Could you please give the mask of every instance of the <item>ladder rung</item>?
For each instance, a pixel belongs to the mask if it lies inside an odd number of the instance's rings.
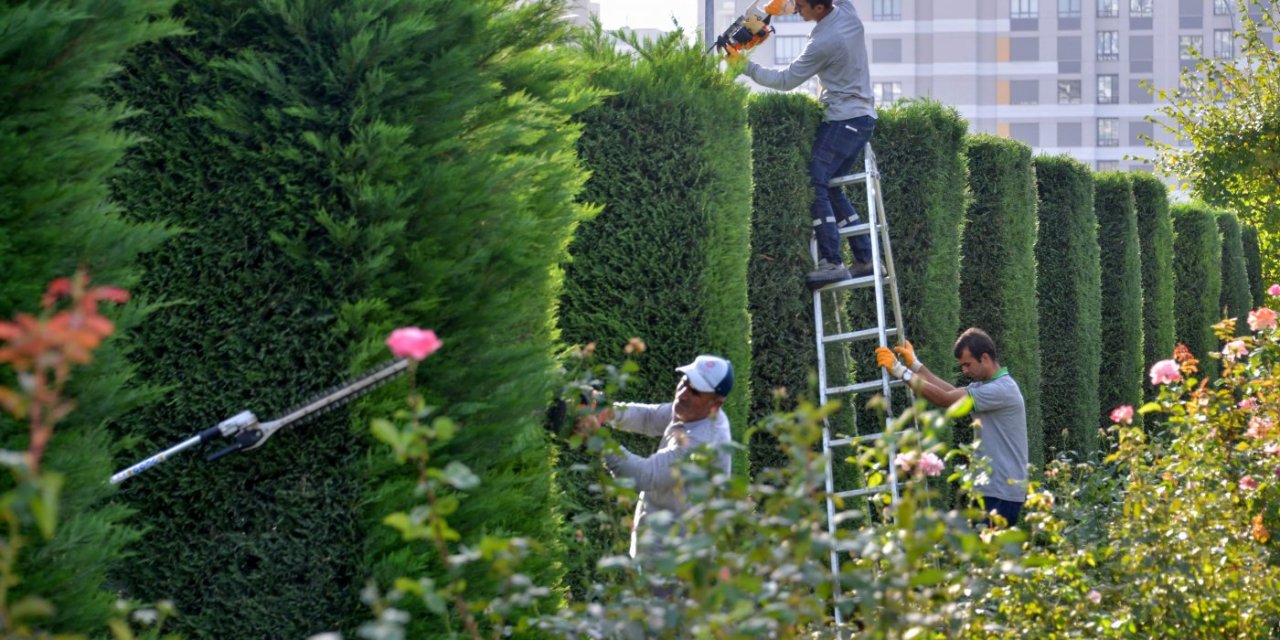
[[[826,389],[826,393],[830,395],[850,393],[862,393],[881,390],[882,380],[873,380],[840,387],[833,387]],[[902,381],[898,379],[891,379],[889,382],[890,387],[899,387],[903,385]]]
[[[828,182],[829,187],[837,187],[854,183],[864,182],[870,174],[866,172],[861,172],[854,174],[850,174],[834,178]]]
[[[885,493],[890,491],[890,484],[883,484],[875,487],[850,490],[835,493],[833,497],[846,498]]]
[[[833,439],[828,443],[830,447],[843,446],[859,442],[876,440],[884,435],[881,433],[860,436],[839,438]]]
[[[873,286],[875,281],[875,276],[873,274],[840,281],[827,285],[815,291],[818,292],[835,292],[845,290],[869,287]],[[887,284],[891,279],[886,273],[883,279]]]
[[[822,342],[828,344],[846,342],[850,342],[875,338],[879,336],[879,328],[870,328],[863,330],[823,337]],[[885,329],[886,336],[897,336],[897,327]]]
[[[861,224],[851,225],[843,227],[838,227],[838,235],[841,237],[845,237],[870,233],[871,227],[869,223],[859,223]]]

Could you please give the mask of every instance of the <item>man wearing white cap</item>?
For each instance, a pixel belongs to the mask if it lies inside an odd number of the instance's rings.
[[[731,472],[731,452],[725,447],[731,440],[729,420],[720,410],[734,383],[733,367],[729,361],[714,355],[700,355],[691,363],[675,370],[685,375],[678,382],[673,402],[658,404],[619,403],[596,414],[587,416],[578,424],[585,429],[595,429],[607,422],[618,429],[662,438],[657,451],[649,457],[642,457],[623,449],[622,455],[605,455],[605,467],[616,477],[631,478],[640,492],[633,523],[630,556],[638,557],[639,529],[648,515],[663,509],[677,515],[687,507],[679,490],[675,467],[698,447],[705,445],[715,449],[720,469],[727,474]]]

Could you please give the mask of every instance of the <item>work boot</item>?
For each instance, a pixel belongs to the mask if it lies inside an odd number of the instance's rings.
[[[855,278],[873,275],[874,271],[872,261],[867,261],[863,262],[855,259],[849,268],[850,276]]]
[[[806,276],[806,283],[810,290],[815,290],[839,281],[850,279],[850,271],[841,263],[831,263],[824,259],[819,259],[817,269]]]

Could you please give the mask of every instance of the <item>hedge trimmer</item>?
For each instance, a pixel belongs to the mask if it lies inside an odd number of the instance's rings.
[[[219,437],[231,438],[233,443],[206,457],[209,462],[239,451],[256,449],[281,428],[312,418],[361,396],[406,371],[410,361],[406,359],[400,359],[373,370],[355,380],[327,391],[287,412],[284,416],[266,423],[260,423],[253,412],[245,410],[166,450],[145,459],[111,476],[110,483],[117,484],[163,462],[187,449]]]
[[[760,7],[761,0],[756,0],[740,15],[708,49],[709,53],[712,49],[729,58],[735,58],[764,42],[774,30],[770,23],[773,16],[790,14],[795,12],[794,0],[767,0],[764,7]]]

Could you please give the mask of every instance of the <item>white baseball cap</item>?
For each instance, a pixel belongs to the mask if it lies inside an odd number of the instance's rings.
[[[734,380],[733,366],[728,360],[712,355],[700,355],[692,363],[676,369],[688,378],[692,387],[701,392],[713,392],[722,397],[726,397],[730,392],[733,386]]]

